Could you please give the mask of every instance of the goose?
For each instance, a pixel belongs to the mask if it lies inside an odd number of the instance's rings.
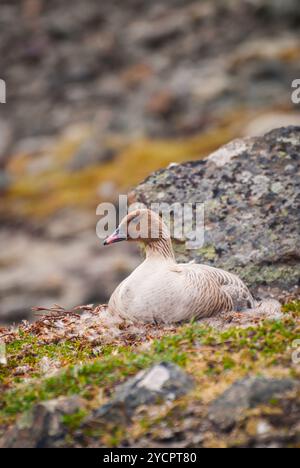
[[[167,324],[197,319],[213,317],[223,312],[248,310],[254,308],[256,304],[249,290],[242,280],[234,274],[208,265],[191,263],[181,264],[176,262],[169,230],[163,220],[157,213],[147,209],[139,209],[129,213],[121,222],[119,226],[113,234],[106,238],[103,245],[110,245],[122,241],[143,242],[146,255],[145,259],[126,279],[122,281],[112,294],[108,304],[108,311],[114,316],[133,321],[159,323]]]

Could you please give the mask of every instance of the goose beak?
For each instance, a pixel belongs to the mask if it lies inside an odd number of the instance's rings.
[[[118,228],[116,231],[105,239],[103,243],[104,246],[113,244],[119,242],[127,240],[127,236],[123,235],[122,232],[121,234]]]

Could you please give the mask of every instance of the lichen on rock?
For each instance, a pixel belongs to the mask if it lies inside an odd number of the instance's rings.
[[[264,295],[271,292],[296,290],[299,286],[300,268],[300,257],[297,247],[300,241],[300,127],[288,127],[274,130],[262,137],[255,137],[230,143],[205,159],[176,165],[154,173],[136,188],[133,194],[135,200],[149,206],[153,203],[204,203],[205,211],[205,238],[203,247],[195,249],[186,249],[186,243],[175,242],[174,247],[180,261],[196,260],[237,273],[254,290],[259,291]]]

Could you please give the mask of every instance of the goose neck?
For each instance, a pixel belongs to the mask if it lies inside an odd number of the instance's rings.
[[[156,258],[160,258],[166,260],[171,260],[175,261],[175,257],[171,240],[170,238],[161,238],[154,241],[147,243],[145,249],[146,247],[146,258],[149,259]]]

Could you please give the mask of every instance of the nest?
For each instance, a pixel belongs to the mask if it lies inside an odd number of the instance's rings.
[[[37,307],[33,308],[35,314],[37,319],[33,324],[23,320],[17,327],[4,328],[0,328],[0,341],[7,343],[12,342],[20,337],[20,333],[33,336],[38,337],[40,342],[46,344],[57,343],[68,340],[79,341],[83,344],[103,345],[112,343],[119,344],[126,344],[140,343],[161,337],[165,333],[175,330],[176,326],[138,323],[134,323],[111,315],[106,304],[95,306],[91,304],[88,305],[78,306],[68,310],[56,304],[50,308]]]

